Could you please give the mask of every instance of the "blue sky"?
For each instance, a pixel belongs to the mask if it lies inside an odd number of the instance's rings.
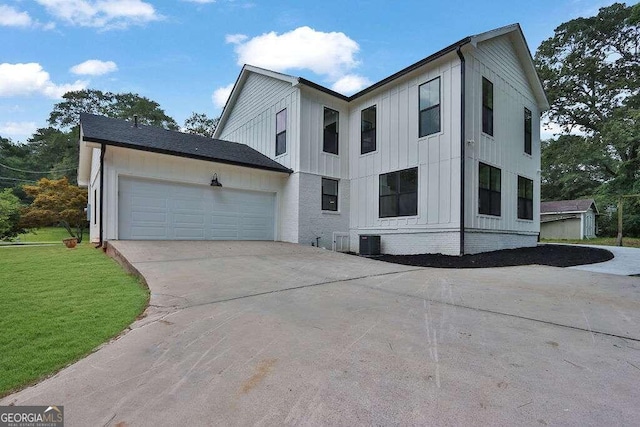
[[[556,26],[572,18],[597,14],[598,8],[614,3],[600,0],[474,1],[394,1],[368,0],[307,2],[297,1],[268,2],[257,0],[178,0],[172,1],[129,0],[0,0],[0,136],[23,142],[36,128],[45,126],[51,108],[66,90],[88,88],[117,92],[134,92],[157,101],[180,124],[194,111],[216,117],[244,62],[306,78],[349,95],[466,36],[515,22],[520,22],[533,54],[541,41],[551,36]]]

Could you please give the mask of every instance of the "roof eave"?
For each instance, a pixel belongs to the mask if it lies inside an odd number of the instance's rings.
[[[92,137],[85,137],[83,141],[91,142],[113,146],[141,151],[149,152],[199,160],[211,162],[227,164],[249,168],[289,174],[293,173],[292,170],[283,166],[280,168],[267,166],[253,165],[241,162],[225,159],[215,158],[188,153],[151,147],[144,147],[133,144],[108,140]]]

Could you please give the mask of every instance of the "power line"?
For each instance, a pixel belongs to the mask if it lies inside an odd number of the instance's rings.
[[[22,179],[16,178],[4,177],[0,176],[0,180],[7,180],[14,181],[29,182],[33,183],[37,182],[37,181]]]
[[[77,168],[72,168],[55,170],[51,171],[32,171],[15,168],[0,163],[0,166],[10,170],[26,173],[43,174],[48,174],[52,173],[68,171],[77,170]]]

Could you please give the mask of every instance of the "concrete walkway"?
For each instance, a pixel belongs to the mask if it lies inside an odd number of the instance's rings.
[[[416,268],[375,261],[305,246],[269,242],[114,242],[117,251],[147,278],[152,300],[146,316],[120,338],[41,383],[0,400],[0,405],[65,405],[65,426],[286,425],[635,425],[640,417],[640,279],[544,266],[459,270]]]
[[[627,276],[640,274],[640,248],[621,247],[613,246],[587,245],[580,245],[578,246],[593,247],[608,250],[614,254],[614,258],[606,262],[569,267],[573,269],[608,274],[622,275]]]

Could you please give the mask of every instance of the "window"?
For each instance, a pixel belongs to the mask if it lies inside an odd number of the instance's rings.
[[[524,107],[524,149],[525,153],[531,155],[532,151],[532,115],[531,111]]]
[[[533,220],[533,181],[524,177],[518,176],[518,218],[521,219]]]
[[[439,77],[419,86],[419,137],[425,136],[440,132],[440,79]]]
[[[418,187],[418,168],[407,169],[379,175],[379,218],[396,217],[417,215],[417,203],[418,199],[417,195]]]
[[[323,144],[323,151],[329,153],[338,155],[338,140],[339,118],[339,112],[325,107],[324,110],[324,121]]]
[[[482,131],[487,134],[492,136],[494,135],[493,118],[493,111],[494,107],[493,102],[493,85],[490,81],[483,77],[482,84]]]
[[[499,216],[501,215],[501,170],[483,163],[479,163],[479,213],[488,215]]]
[[[286,134],[287,116],[287,112],[285,108],[276,114],[276,156],[286,153]]]
[[[322,210],[333,211],[338,211],[338,181],[333,179],[322,178]]]
[[[361,154],[365,154],[376,150],[376,107],[375,105],[361,111]]]

